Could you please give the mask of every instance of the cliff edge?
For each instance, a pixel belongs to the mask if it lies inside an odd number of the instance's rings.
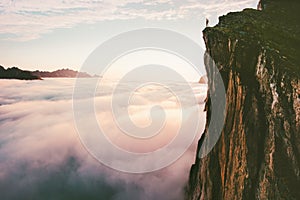
[[[300,199],[300,54],[300,30],[299,26],[300,12],[300,3],[292,0],[261,0],[258,5],[258,10],[246,9],[241,12],[230,13],[219,18],[219,23],[214,27],[207,27],[203,32],[203,37],[206,43],[207,53],[214,61],[223,79],[226,91],[225,122],[221,135],[217,143],[210,153],[202,159],[197,155],[195,163],[191,169],[189,182],[187,187],[186,198],[190,200],[211,199]],[[213,70],[208,63],[206,65],[209,87],[212,94],[219,83],[214,81]],[[213,110],[209,97],[206,104],[207,114],[207,122],[206,127],[210,126],[210,115]],[[202,137],[209,137],[210,133],[206,129]],[[201,149],[201,141],[197,147]]]

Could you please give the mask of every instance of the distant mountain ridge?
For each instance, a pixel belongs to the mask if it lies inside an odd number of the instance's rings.
[[[89,77],[93,77],[87,73],[83,72],[80,72],[69,69],[60,69],[52,72],[46,71],[39,71],[37,70],[32,72],[32,74],[41,77],[67,77],[71,78],[78,77],[84,77],[88,78]]]
[[[80,72],[73,70],[66,68],[68,69],[61,69],[50,72],[48,71],[38,71],[40,70],[32,71],[22,70],[16,67],[13,67],[5,69],[4,67],[0,65],[0,79],[12,79],[31,80],[40,80],[43,78],[74,78],[78,77],[83,78],[88,78],[93,77],[89,74],[84,72]]]
[[[40,77],[35,75],[31,72],[29,71],[25,71],[20,69],[16,67],[8,68],[6,69],[2,66],[0,66],[0,79],[13,79],[30,80],[37,80],[42,78]]]

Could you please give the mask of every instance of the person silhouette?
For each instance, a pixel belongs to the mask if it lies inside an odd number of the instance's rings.
[[[208,18],[206,18],[206,28],[208,26],[209,22]]]

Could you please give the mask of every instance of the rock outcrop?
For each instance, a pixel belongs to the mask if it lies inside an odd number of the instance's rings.
[[[209,199],[300,199],[300,55],[299,2],[291,0],[286,1],[280,0],[262,0],[258,5],[259,10],[247,9],[241,12],[231,13],[219,18],[219,24],[214,27],[205,29],[203,33],[208,53],[216,64],[223,79],[226,91],[225,124],[217,143],[209,154],[203,158],[198,155],[194,164],[191,169],[189,183],[187,187],[186,198],[190,200]],[[211,125],[210,116],[214,110],[208,97],[207,105],[207,121],[206,130],[202,137],[211,137],[207,127]],[[218,85],[213,78],[211,66],[207,63],[208,83],[211,94]],[[198,146],[199,150],[202,145],[200,141]]]

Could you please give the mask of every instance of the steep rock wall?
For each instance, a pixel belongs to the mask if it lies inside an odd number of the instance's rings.
[[[297,35],[300,31],[295,19],[300,15],[296,13],[299,3],[282,2],[278,0],[274,2],[270,1],[260,1],[261,11],[247,9],[239,13],[231,13],[226,16],[221,17],[218,26],[211,28],[206,28],[203,33],[208,53],[214,60],[222,76],[226,90],[225,124],[217,144],[207,156],[201,159],[197,156],[195,164],[192,166],[186,198],[195,200],[202,199],[300,199],[300,84],[299,39]],[[206,64],[209,82],[210,93],[214,93],[214,87],[218,87],[214,81],[212,65]],[[213,109],[208,98],[207,105],[207,127],[210,126],[210,115]],[[210,133],[206,130],[202,137],[209,137]],[[281,21],[277,19],[281,17],[285,19]],[[199,141],[199,148],[203,145]]]

